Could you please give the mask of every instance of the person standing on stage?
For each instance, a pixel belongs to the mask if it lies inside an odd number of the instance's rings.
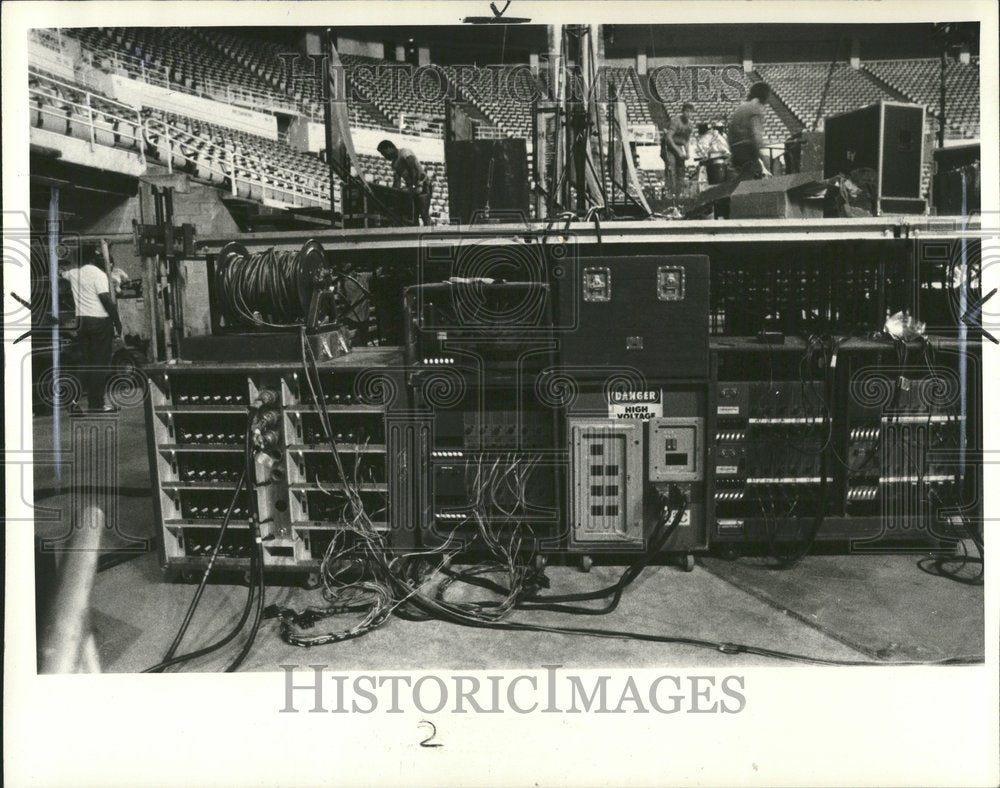
[[[664,162],[666,183],[668,190],[676,196],[686,181],[686,162],[688,158],[688,145],[694,129],[694,105],[687,101],[683,106],[681,114],[672,118],[667,128],[661,132],[661,157]]]
[[[424,226],[430,226],[430,208],[433,186],[429,178],[413,152],[407,148],[397,148],[394,143],[388,140],[383,140],[378,144],[377,149],[381,155],[391,163],[394,176],[393,183],[393,188],[400,188],[401,182],[405,181],[406,189],[413,193],[414,199]]]
[[[116,304],[111,298],[108,276],[99,264],[103,262],[99,249],[81,250],[76,265],[65,270],[60,275],[70,283],[75,304],[75,312],[77,320],[77,344],[80,349],[80,370],[81,382],[87,395],[90,411],[110,412],[115,409],[105,404],[105,390],[107,378],[112,366],[112,350],[114,335],[122,335],[122,326]],[[79,404],[73,403],[70,410],[79,411]]]
[[[761,158],[765,145],[764,134],[764,122],[765,108],[772,92],[766,83],[757,82],[750,87],[747,101],[741,104],[733,113],[729,120],[728,137],[733,175],[741,179],[759,179],[770,175]]]

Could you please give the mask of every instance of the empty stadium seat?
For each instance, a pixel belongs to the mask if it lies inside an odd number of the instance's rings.
[[[939,116],[941,65],[939,59],[906,59],[902,60],[876,60],[864,62],[863,68],[873,76],[904,96],[910,101],[927,106],[929,113]],[[945,69],[946,111],[946,138],[978,138],[980,131],[980,95],[978,58],[973,58],[968,65],[950,59]]]
[[[822,128],[823,118],[863,107],[880,100],[893,100],[895,97],[856,69],[845,63],[789,63],[785,64],[757,65],[756,70],[783,102],[806,128]]]

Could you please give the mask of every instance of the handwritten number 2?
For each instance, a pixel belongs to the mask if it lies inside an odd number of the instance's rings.
[[[420,747],[433,748],[442,747],[444,744],[433,742],[437,732],[436,727],[433,723],[427,720],[421,720],[417,725],[425,725],[429,727],[430,733],[426,738],[420,742]]]

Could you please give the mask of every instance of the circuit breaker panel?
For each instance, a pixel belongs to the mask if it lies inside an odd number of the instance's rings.
[[[642,546],[643,536],[642,421],[616,423],[601,419],[571,419],[569,428],[572,470],[571,477],[571,508],[570,545],[606,546],[620,549],[629,545]]]
[[[577,398],[578,414],[569,416],[567,433],[571,468],[569,488],[570,510],[568,549],[577,552],[644,550],[657,528],[670,527],[680,500],[684,508],[661,550],[671,553],[690,553],[707,548],[710,515],[711,477],[706,473],[713,448],[706,441],[709,420],[707,384],[683,386],[661,386],[629,394],[587,393]],[[593,414],[603,406],[608,417],[582,414]],[[642,405],[622,404],[633,402],[646,402]]]

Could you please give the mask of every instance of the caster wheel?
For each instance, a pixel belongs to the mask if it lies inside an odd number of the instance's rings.
[[[310,573],[304,577],[302,585],[307,590],[316,590],[321,585],[320,575],[317,573]]]
[[[540,555],[536,555],[534,561],[534,565],[537,572],[542,572],[546,568],[547,564],[547,560],[545,556]]]
[[[589,573],[593,565],[593,561],[592,557],[588,555],[583,555],[580,560],[580,567],[581,571],[585,573]]]
[[[243,583],[249,586],[252,584],[252,578],[249,570],[244,570],[242,573]]]
[[[693,554],[688,554],[683,557],[681,564],[682,568],[685,572],[691,572],[695,567],[695,558]]]

